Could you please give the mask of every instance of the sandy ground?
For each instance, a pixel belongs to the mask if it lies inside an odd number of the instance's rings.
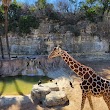
[[[82,100],[81,95],[81,90],[79,85],[80,81],[80,79],[76,77],[73,79],[75,79],[73,85],[74,85],[74,89],[69,86],[64,89],[66,93],[68,98],[69,98],[69,105],[64,106],[62,107],[48,108],[41,105],[36,102],[37,103],[34,103],[30,100],[31,101],[25,104],[21,104],[23,105],[19,104],[16,104],[11,106],[7,108],[8,107],[1,108],[0,110],[80,110],[81,104],[81,98]],[[104,102],[102,97],[100,98],[92,97],[93,104],[94,106],[94,110],[108,110],[107,106],[106,106],[105,102]],[[85,105],[84,110],[91,110],[90,106],[89,105],[88,101],[87,99]],[[64,82],[61,83],[64,84]]]
[[[1,108],[0,110],[80,110],[81,106],[81,102],[82,98],[81,94],[82,94],[79,84],[81,82],[80,78],[75,76],[76,75],[71,76],[75,79],[74,80],[73,84],[74,88],[72,88],[69,86],[65,86],[65,89],[64,89],[66,93],[68,98],[69,98],[69,105],[68,105],[61,107],[50,108],[44,107],[36,102],[37,103],[33,103],[30,99],[30,102],[22,104],[16,104],[11,106],[7,108],[8,107]],[[91,67],[99,74],[103,77],[108,78],[106,79],[110,79],[110,61],[102,61],[104,62],[100,61],[99,62],[95,61],[97,62],[82,62],[82,63],[87,65]],[[94,110],[108,110],[107,106],[102,97],[100,98],[92,97],[93,104],[94,108]],[[88,101],[87,99],[84,107],[84,110],[91,110],[91,109],[89,105]],[[62,81],[61,80],[60,85],[62,84],[63,85],[67,85],[66,82],[67,81]]]

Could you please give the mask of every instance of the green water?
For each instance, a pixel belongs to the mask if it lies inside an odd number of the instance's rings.
[[[0,78],[0,95],[23,95],[30,94],[31,90],[32,90],[32,86],[35,84],[37,84],[39,80],[41,80],[43,84],[44,83],[49,81],[49,79],[50,78],[46,77],[41,76],[43,77],[37,76],[15,76],[13,77],[8,77]]]

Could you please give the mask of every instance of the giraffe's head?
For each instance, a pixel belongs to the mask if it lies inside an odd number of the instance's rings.
[[[49,54],[48,58],[50,59],[56,57],[61,56],[61,49],[58,45],[57,47],[54,47],[54,48],[50,54]]]

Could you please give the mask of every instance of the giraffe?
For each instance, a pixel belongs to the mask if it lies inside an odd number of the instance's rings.
[[[58,45],[57,48],[56,46],[50,54],[49,54],[48,58],[51,59],[55,57],[56,57],[60,56],[68,65],[81,79],[82,80],[80,84],[81,89],[82,91],[82,95],[81,110],[83,110],[85,103],[86,98],[88,99],[91,109],[94,110],[92,101],[91,96],[100,97],[102,96],[104,100],[107,105],[109,110],[110,110],[110,81],[101,77],[95,73],[95,71],[91,68],[82,64],[81,63],[77,61],[72,57],[64,50],[62,50]]]

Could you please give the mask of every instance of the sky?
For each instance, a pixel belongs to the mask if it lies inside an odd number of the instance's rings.
[[[34,4],[37,0],[18,0],[16,1],[21,2],[30,4]],[[59,0],[47,0],[48,3],[53,3],[53,4],[57,1]],[[77,2],[80,2],[85,0],[77,0]],[[66,1],[70,1],[68,0],[63,0]]]
[[[27,3],[32,4],[33,4],[38,0],[16,0],[19,2]],[[47,0],[47,2],[51,3],[55,3],[53,2],[57,0],[55,0]]]

